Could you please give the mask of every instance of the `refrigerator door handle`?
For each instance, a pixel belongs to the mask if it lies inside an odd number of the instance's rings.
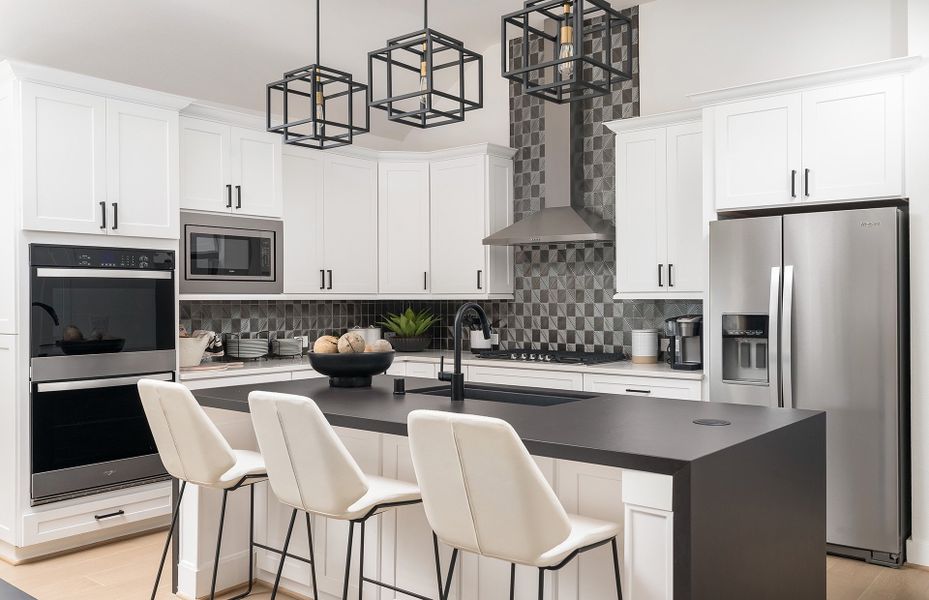
[[[779,376],[779,341],[780,336],[779,319],[779,304],[781,289],[781,267],[771,267],[769,302],[769,330],[768,353],[768,370],[770,397],[769,405],[773,407],[781,407]]]
[[[783,398],[783,406],[789,408],[795,408],[792,393],[792,311],[794,280],[794,265],[785,265],[784,270],[783,315],[782,334],[781,333],[782,347],[781,353]]]

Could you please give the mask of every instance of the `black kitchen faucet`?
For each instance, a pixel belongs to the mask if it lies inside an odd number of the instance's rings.
[[[481,306],[473,302],[469,302],[460,306],[456,314],[454,322],[454,370],[450,373],[444,371],[444,357],[441,358],[441,364],[438,379],[442,381],[447,381],[451,383],[451,401],[464,401],[464,377],[461,367],[461,328],[463,319],[469,310],[473,310],[479,318],[485,339],[490,339],[491,335],[489,322],[486,314]]]

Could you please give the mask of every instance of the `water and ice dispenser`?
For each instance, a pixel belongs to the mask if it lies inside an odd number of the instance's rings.
[[[722,314],[722,380],[728,383],[766,385],[769,380],[768,362],[769,340],[769,316],[765,314]]]

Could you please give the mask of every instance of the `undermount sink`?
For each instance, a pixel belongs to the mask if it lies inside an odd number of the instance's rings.
[[[536,406],[552,406],[594,398],[596,394],[566,391],[557,391],[523,387],[474,384],[465,384],[465,399],[469,399]],[[412,393],[451,398],[451,387],[446,385],[408,390]]]

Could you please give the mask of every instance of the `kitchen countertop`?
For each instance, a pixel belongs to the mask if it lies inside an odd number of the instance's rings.
[[[592,365],[565,364],[555,363],[531,363],[507,360],[481,359],[466,351],[462,356],[462,364],[466,366],[478,366],[531,369],[574,372],[580,373],[699,380],[703,379],[703,371],[688,371],[672,370],[666,363],[648,364],[634,364],[630,360]],[[180,380],[185,381],[242,375],[300,371],[312,369],[307,356],[297,358],[278,358],[249,362],[240,367],[234,367],[224,370],[204,370],[194,371],[182,369],[180,373]],[[427,351],[415,353],[397,353],[394,362],[416,362],[438,364],[441,357],[445,357],[446,369],[451,369],[454,353],[450,351]]]
[[[308,396],[316,401],[332,425],[397,435],[406,435],[407,417],[412,410],[427,409],[477,414],[501,418],[512,424],[531,453],[542,456],[668,474],[673,474],[692,462],[809,419],[824,419],[824,414],[816,411],[775,409],[753,406],[604,394],[593,394],[583,400],[547,407],[470,399],[454,404],[447,398],[417,394],[414,390],[435,386],[435,380],[407,378],[406,395],[394,396],[392,376],[376,376],[371,388],[332,388],[325,378],[260,384],[262,391]],[[251,384],[193,391],[202,406],[248,412],[248,394],[257,388]],[[727,419],[729,426],[705,426],[694,424],[694,419]]]

